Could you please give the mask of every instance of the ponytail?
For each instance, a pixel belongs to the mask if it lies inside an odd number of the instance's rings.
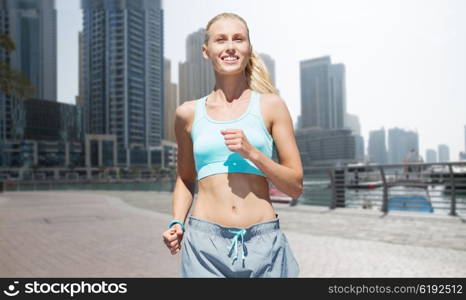
[[[245,70],[246,75],[248,82],[249,88],[260,93],[277,93],[276,87],[274,87],[267,69],[265,65],[259,55],[253,50],[248,64]]]

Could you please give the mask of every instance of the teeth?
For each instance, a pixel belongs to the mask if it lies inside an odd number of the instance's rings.
[[[237,60],[237,57],[233,57],[231,56],[229,57],[223,58],[223,60],[230,61]]]

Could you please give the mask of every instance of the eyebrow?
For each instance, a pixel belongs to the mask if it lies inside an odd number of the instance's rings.
[[[214,36],[215,38],[225,36],[227,36],[227,34],[221,33],[219,34],[218,34]],[[234,36],[238,36],[245,37],[245,35],[241,33],[236,33],[232,35]]]

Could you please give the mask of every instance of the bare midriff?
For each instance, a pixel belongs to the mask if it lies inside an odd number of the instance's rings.
[[[201,219],[216,223],[228,227],[237,227],[244,228],[259,223],[269,221],[276,219],[276,215],[269,197],[268,183],[266,178],[260,175],[244,173],[223,173],[212,175],[205,177],[198,181],[198,192],[194,206],[192,216]]]

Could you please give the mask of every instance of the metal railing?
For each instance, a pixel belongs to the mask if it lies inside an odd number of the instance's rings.
[[[377,208],[386,213],[392,210],[430,212],[448,212],[449,215],[454,216],[466,212],[466,162],[453,162],[449,163],[412,163],[384,165],[350,165],[332,168],[318,167],[304,168],[304,190],[299,200],[300,204],[327,206],[332,209],[343,207],[355,207],[367,209]]]

